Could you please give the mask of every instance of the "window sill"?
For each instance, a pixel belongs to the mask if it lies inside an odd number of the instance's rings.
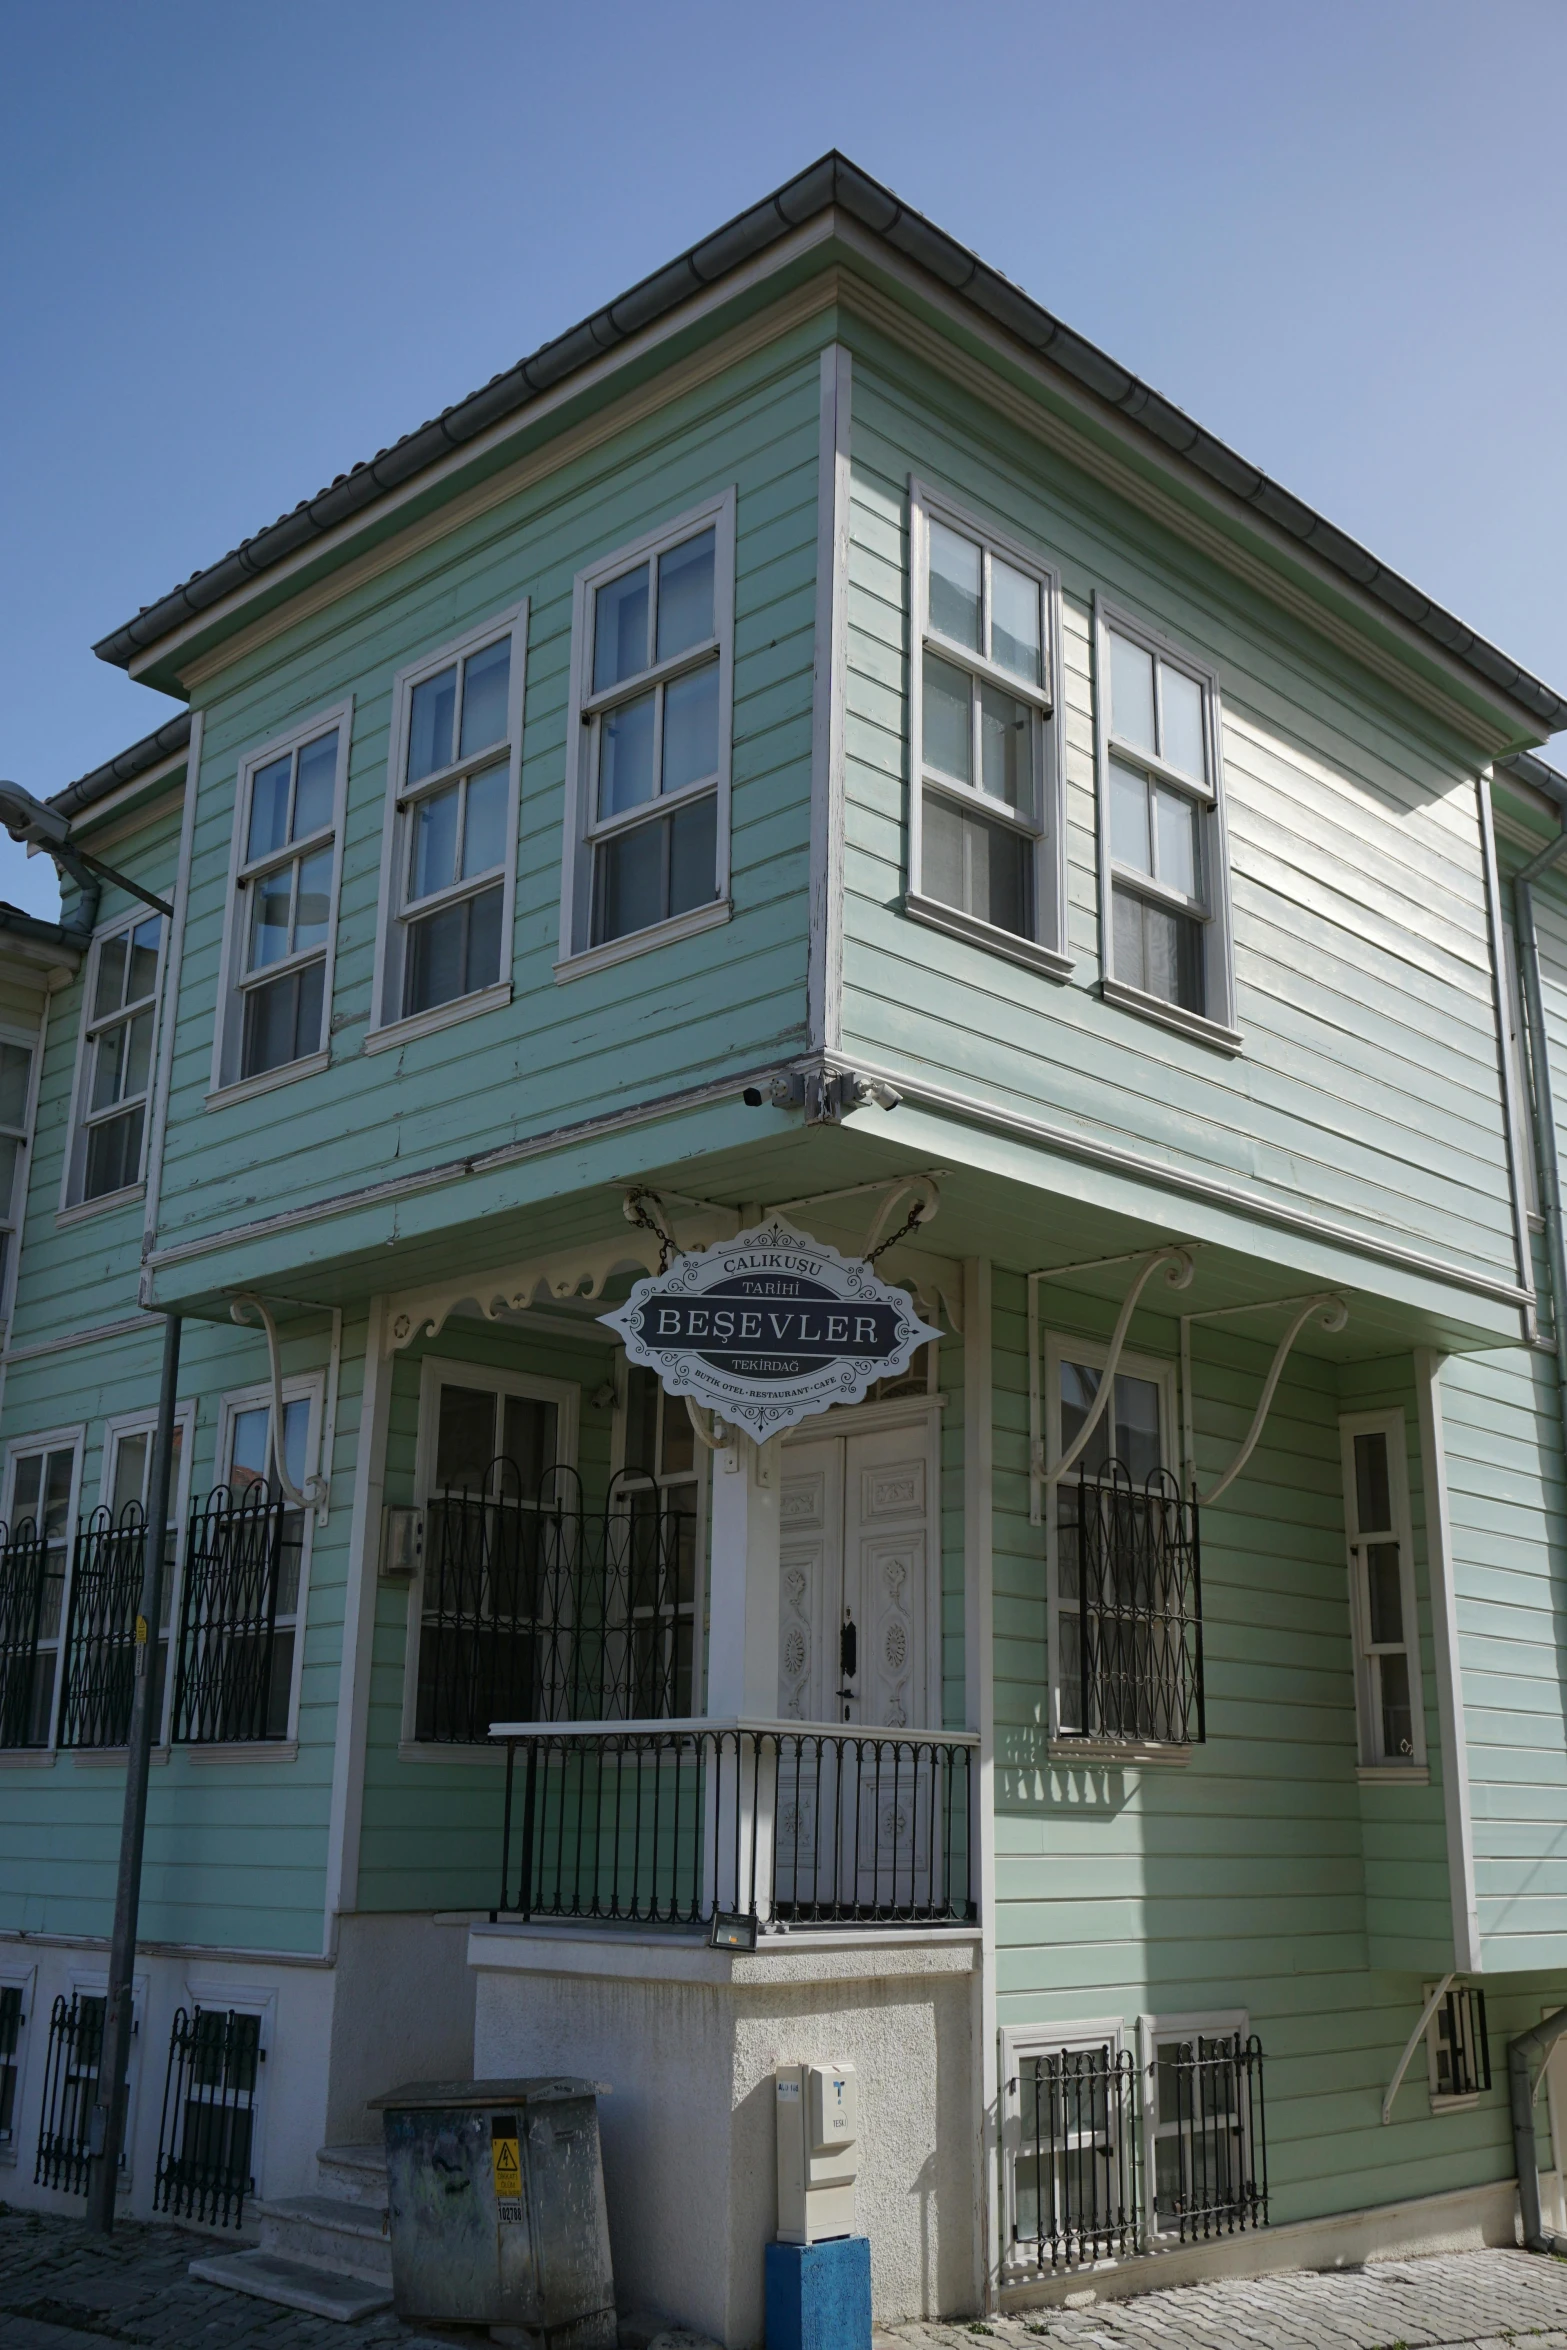
[[[1068,980],[1074,967],[1072,957],[1040,943],[1002,929],[911,890],[903,895],[902,910],[909,919],[922,923],[1060,981]]]
[[[1475,2092],[1446,2096],[1428,2093],[1429,2110],[1433,2118],[1466,2112],[1477,2107],[1481,2102],[1481,2092]]]
[[[1099,984],[1103,1001],[1138,1014],[1187,1037],[1230,1055],[1240,1053],[1244,1042],[1241,1032],[1106,976]]]
[[[1356,1776],[1359,1785],[1387,1785],[1426,1786],[1430,1784],[1430,1773],[1427,1765],[1396,1763],[1357,1765]]]
[[[226,1107],[271,1091],[284,1084],[322,1072],[330,1066],[331,1056],[328,1048],[247,1079],[238,1080],[214,1089],[205,1096],[204,1108],[209,1111]]]
[[[127,1758],[127,1749],[123,1746],[98,1749],[71,1749],[75,1767],[79,1769],[105,1768],[124,1768]],[[153,1748],[149,1755],[150,1767],[164,1767],[170,1762],[170,1749],[167,1745]]]
[[[568,982],[658,947],[695,935],[729,921],[733,904],[726,898],[596,947],[567,956],[554,964],[553,975],[557,983]]]
[[[226,1764],[256,1764],[293,1762],[298,1757],[298,1739],[217,1744],[185,1745],[181,1750],[190,1766],[214,1767]]]
[[[145,1196],[145,1182],[140,1181],[112,1192],[76,1203],[56,1212],[55,1225],[57,1229],[69,1227],[101,1214],[142,1201]]]
[[[1054,1762],[1071,1762],[1080,1764],[1184,1766],[1192,1759],[1192,1746],[1132,1741],[1104,1741],[1074,1738],[1051,1738],[1048,1743],[1048,1759]]]
[[[363,1041],[362,1052],[370,1054],[391,1050],[469,1018],[478,1016],[509,1005],[513,999],[513,983],[507,978],[475,993],[457,998],[424,1012],[408,1016],[369,1031]]]
[[[462,1765],[504,1764],[506,1751],[503,1745],[446,1743],[404,1740],[399,1743],[397,1754],[399,1761],[426,1764],[456,1763]]]
[[[17,1750],[0,1751],[0,1769],[28,1769],[53,1770],[57,1757],[54,1751],[45,1750],[21,1749]]]

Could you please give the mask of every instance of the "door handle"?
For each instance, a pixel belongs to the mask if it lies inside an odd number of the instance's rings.
[[[850,1680],[855,1677],[857,1670],[857,1628],[851,1616],[846,1615],[840,1630],[839,1648],[840,1656],[840,1672],[843,1679]]]

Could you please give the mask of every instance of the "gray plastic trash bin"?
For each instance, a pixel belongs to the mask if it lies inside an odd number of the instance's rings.
[[[616,2350],[616,2322],[594,2082],[548,2078],[410,2084],[372,2102],[383,2113],[395,2308],[402,2319],[525,2328],[547,2350]]]

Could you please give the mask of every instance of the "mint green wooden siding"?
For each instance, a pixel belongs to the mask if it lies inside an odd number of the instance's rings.
[[[803,1044],[816,522],[818,374],[814,341],[797,335],[626,430],[242,658],[209,689],[161,1238],[166,1242],[308,1204],[377,1172],[429,1165],[786,1054]],[[738,484],[731,924],[557,985],[572,580],[577,570],[731,484]],[[513,976],[514,1004],[385,1054],[360,1053],[371,1010],[393,677],[403,666],[526,595],[531,598]],[[353,692],[355,703],[330,1070],[249,1102],[205,1114],[238,760],[280,730]],[[474,1214],[472,1194],[445,1217]]]
[[[847,753],[845,1048],[1141,1152],[1174,1168],[1213,1171],[1256,1192],[1510,1280],[1514,1274],[1473,778],[1480,760],[1413,706],[968,395],[852,320],[844,332],[854,351]],[[898,915],[906,874],[907,483],[911,471],[1063,568],[1072,982],[1065,986]],[[1100,1002],[1089,610],[1096,590],[1140,615],[1220,673],[1242,1055],[1234,1060]]]

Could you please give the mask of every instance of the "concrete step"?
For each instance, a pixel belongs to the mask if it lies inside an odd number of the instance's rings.
[[[324,2192],[351,2202],[365,2203],[384,2211],[387,2199],[387,2180],[383,2142],[378,2141],[368,2144],[343,2144],[319,2148],[316,2158],[319,2181]]]
[[[333,2196],[307,2195],[258,2201],[250,2206],[249,2217],[260,2228],[260,2249],[286,2261],[388,2282],[392,2274],[386,2211]]]
[[[347,2323],[362,2319],[391,2305],[390,2280],[383,2284],[364,2276],[346,2274],[283,2258],[265,2248],[192,2260],[188,2272],[194,2277],[308,2314]]]

